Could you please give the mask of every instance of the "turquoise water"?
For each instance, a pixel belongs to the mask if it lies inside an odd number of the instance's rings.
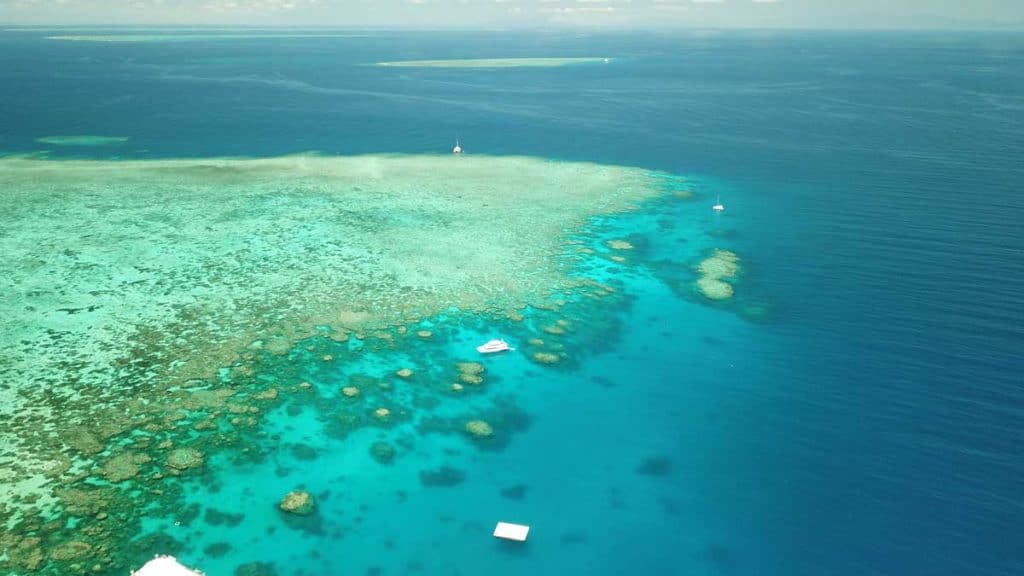
[[[424,323],[435,334],[429,343],[407,345],[392,353],[352,352],[362,348],[355,340],[326,349],[336,360],[326,368],[320,354],[301,348],[266,371],[280,378],[283,373],[313,384],[310,392],[296,392],[270,415],[260,433],[269,452],[265,462],[241,466],[216,462],[229,472],[208,477],[217,490],[211,505],[210,484],[195,486],[188,499],[199,506],[245,512],[245,520],[233,527],[157,522],[152,526],[198,549],[205,543],[230,542],[237,549],[219,559],[200,552],[189,557],[210,572],[229,573],[238,562],[255,560],[305,568],[308,573],[466,573],[484,570],[501,575],[569,568],[576,573],[662,572],[668,566],[694,573],[717,573],[736,549],[743,549],[744,561],[770,562],[776,553],[730,528],[737,524],[768,527],[757,500],[737,494],[736,475],[749,468],[742,440],[750,390],[739,375],[763,363],[767,342],[753,343],[757,328],[733,316],[683,300],[644,270],[627,272],[613,265],[597,276],[617,285],[630,301],[593,305],[566,317],[588,335],[564,339],[578,365],[569,370],[542,368],[516,353],[486,359],[486,391],[467,400],[442,392],[410,399],[445,359],[474,359],[473,347],[498,333],[522,345],[544,325],[544,313],[529,314],[522,325],[495,326],[457,316]],[[429,409],[429,418],[455,418],[454,430],[434,432],[426,422],[360,430],[339,440],[331,435],[331,418],[345,401],[339,389],[355,373],[394,381],[393,397],[400,402],[430,406],[429,398],[441,401]],[[304,531],[289,530],[270,503],[299,485],[321,496],[321,521]],[[531,524],[531,537],[527,545],[508,545],[488,537],[498,519]],[[457,424],[480,413],[499,430],[497,442],[479,444],[460,432]],[[445,467],[456,469],[466,477],[452,486],[425,486],[419,475]],[[382,466],[368,454],[372,441],[390,441],[399,452],[393,464]],[[674,245],[694,239],[694,228],[685,227],[660,239]],[[391,376],[398,366],[411,366],[416,372],[410,384]],[[691,543],[692,553],[683,557],[672,543]],[[316,454],[295,455],[296,445],[311,447]],[[708,426],[724,436],[708,443]]]
[[[561,314],[573,324],[562,340],[572,362],[546,368],[519,352],[486,359],[486,385],[457,399],[443,389],[452,361],[474,359],[473,346],[499,334],[525,350],[552,313],[535,309],[521,322],[488,322],[456,310],[422,321],[436,334],[429,342],[407,337],[400,348],[359,351],[358,341],[303,343],[283,357],[267,356],[255,377],[289,383],[279,402],[247,439],[248,454],[229,448],[210,456],[205,471],[184,477],[185,504],[179,517],[148,516],[144,529],[165,539],[137,545],[138,558],[166,550],[212,574],[231,574],[246,562],[271,562],[279,574],[997,574],[1024,571],[1024,500],[1020,489],[1024,328],[1024,205],[1019,190],[1024,178],[1024,45],[1017,37],[995,34],[738,33],[718,35],[394,34],[371,38],[291,38],[144,45],[58,43],[29,32],[0,34],[0,106],[14,111],[0,134],[0,150],[11,154],[47,150],[52,157],[146,158],[275,155],[314,150],[330,154],[444,152],[458,134],[468,153],[515,154],[628,165],[697,177],[693,202],[653,201],[634,214],[594,221],[584,240],[599,252],[578,271],[616,287],[616,296],[569,306]],[[343,436],[336,416],[346,404],[338,391],[354,373],[384,378],[406,365],[417,373],[379,396],[422,409]],[[361,66],[380,61],[465,57],[614,57],[613,64],[542,70],[392,70]],[[734,303],[715,306],[692,294],[690,266],[716,247],[740,253],[744,267]],[[319,497],[319,512],[310,522],[290,523],[274,508],[281,495],[300,486]],[[75,134],[129,137],[115,148],[51,147],[36,138]],[[451,425],[468,414],[486,414],[499,433],[494,442],[479,444]],[[489,537],[498,519],[532,525],[529,543],[512,546]],[[636,247],[621,266],[600,256],[611,238],[628,238]],[[383,439],[396,446],[395,461],[382,465],[368,454],[371,443]],[[728,209],[717,217],[708,207],[718,193]],[[227,523],[209,510],[245,516]]]

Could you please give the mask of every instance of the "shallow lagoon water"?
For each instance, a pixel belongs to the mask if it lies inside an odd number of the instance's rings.
[[[566,231],[565,264],[598,282],[519,311],[523,320],[448,308],[408,322],[406,332],[371,330],[342,342],[333,330],[295,342],[266,338],[240,352],[239,365],[211,365],[209,378],[166,391],[172,410],[144,404],[145,382],[91,410],[89,422],[53,444],[28,425],[18,433],[38,439],[64,479],[35,486],[47,511],[61,498],[65,522],[17,524],[10,495],[30,488],[4,477],[4,569],[81,551],[66,540],[119,541],[108,571],[118,574],[162,550],[220,575],[253,561],[273,562],[279,573],[454,573],[461,572],[769,574],[1017,574],[1022,566],[1019,435],[1022,254],[1019,198],[1022,65],[1019,39],[1005,35],[851,34],[598,35],[402,33],[390,41],[313,39],[130,44],[62,43],[23,31],[0,37],[0,95],[20,112],[0,136],[0,150],[20,154],[49,150],[51,161],[77,157],[151,159],[280,156],[314,149],[330,155],[445,153],[459,136],[468,152],[632,166],[670,180],[685,175],[695,197],[651,201],[637,210]],[[382,61],[464,58],[467,53],[484,58],[612,55],[614,66],[446,70],[365,66]],[[708,303],[693,289],[695,266],[719,248],[735,251],[742,266],[731,301]],[[483,385],[453,396],[449,382],[473,345],[500,333],[522,350],[487,362]],[[284,493],[301,485],[320,497],[320,523],[287,522],[274,507]],[[47,146],[34,141],[47,134],[119,134],[131,139],[116,149]],[[530,523],[534,530],[526,547],[503,547],[488,536],[497,519]],[[31,389],[52,411],[65,408],[80,382]],[[188,444],[204,450],[203,466],[168,472],[169,451]],[[466,418],[488,418],[498,435],[496,444],[476,444],[460,430]],[[566,346],[554,367],[530,361],[533,336]],[[130,481],[111,489],[101,477],[130,473],[135,466],[147,490],[119,496]],[[394,462],[384,466],[368,454],[379,438],[395,446]],[[354,406],[337,392],[353,376],[367,391]],[[397,407],[388,426],[370,419],[374,402]],[[31,270],[52,267],[60,258],[45,250],[45,234]],[[126,406],[145,416],[122,427],[116,409]],[[717,218],[707,207],[719,192],[728,210]],[[116,460],[116,452],[153,454],[153,460]],[[543,330],[559,318],[570,322],[561,335]],[[84,452],[98,464],[93,469],[71,461]],[[408,381],[392,375],[403,366],[415,368]],[[631,250],[611,250],[612,239],[630,242]],[[5,440],[2,453],[7,473],[12,452]],[[352,413],[369,424],[354,432]],[[0,393],[16,389],[6,377]]]

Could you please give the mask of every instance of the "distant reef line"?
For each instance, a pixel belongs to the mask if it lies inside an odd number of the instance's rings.
[[[261,39],[292,39],[315,38],[362,38],[374,36],[369,34],[320,34],[274,33],[249,34],[243,33],[220,33],[216,34],[98,34],[76,35],[62,35],[46,36],[48,40],[79,42],[123,43],[142,42],[186,42]]]
[[[600,57],[539,57],[537,58],[500,58],[478,59],[444,59],[377,62],[375,66],[388,67],[425,68],[514,68],[527,67],[531,68],[546,67],[558,67],[583,64],[608,63],[611,59]]]
[[[60,146],[105,146],[122,144],[128,141],[130,137],[120,136],[82,135],[56,135],[37,138],[36,143],[48,144]]]

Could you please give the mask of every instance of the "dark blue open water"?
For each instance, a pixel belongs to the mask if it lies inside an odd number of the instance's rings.
[[[445,463],[444,442],[427,438],[389,469],[374,468],[358,438],[321,443],[313,410],[283,412],[270,425],[321,448],[321,460],[299,464],[305,485],[334,491],[322,513],[331,528],[319,535],[266,527],[280,521],[270,504],[237,527],[152,524],[188,544],[178,556],[215,574],[230,574],[236,564],[253,560],[274,561],[281,574],[775,574],[800,575],[1023,574],[1024,566],[1024,42],[1019,35],[938,33],[757,33],[634,35],[407,33],[356,38],[105,44],[46,41],[40,33],[0,33],[0,153],[45,149],[34,138],[60,133],[130,136],[118,155],[135,158],[230,155],[264,156],[315,150],[330,154],[444,151],[458,133],[469,152],[527,155],[639,166],[703,178],[729,207],[718,222],[704,206],[644,213],[600,223],[610,236],[632,233],[647,246],[646,265],[621,274],[630,307],[607,313],[620,320],[612,347],[588,357],[575,371],[545,372],[515,356],[489,366],[531,420],[499,453],[465,449],[453,458],[468,477],[458,487],[423,487],[416,470]],[[737,292],[770,303],[774,317],[761,323],[675,295],[657,264],[687,244],[653,222],[673,218],[704,234],[689,251],[721,245],[741,253],[747,272]],[[609,56],[613,63],[553,69],[487,70],[384,69],[359,65],[383,60],[513,56]],[[220,502],[277,497],[296,482],[259,467],[238,470],[223,462]],[[519,520],[535,527],[528,547],[507,549],[486,536],[496,519]],[[206,543],[229,539],[236,549],[217,559],[203,554]],[[666,474],[638,474],[638,465],[652,457],[668,464]],[[516,483],[529,487],[521,499],[501,497],[500,490]],[[467,327],[448,346],[468,345],[479,338]],[[330,377],[294,367],[312,381]]]

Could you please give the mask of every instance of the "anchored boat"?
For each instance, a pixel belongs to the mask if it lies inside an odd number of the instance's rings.
[[[717,204],[713,205],[712,209],[717,212],[722,212],[725,208],[723,204],[722,204],[720,200],[720,196],[716,198],[716,203]]]
[[[132,572],[132,576],[204,576],[202,572],[194,571],[187,568],[179,563],[173,556],[165,555],[158,555],[144,565],[138,570]]]
[[[477,351],[482,354],[488,354],[515,350],[511,347],[502,339],[493,339],[484,344],[477,347]]]

